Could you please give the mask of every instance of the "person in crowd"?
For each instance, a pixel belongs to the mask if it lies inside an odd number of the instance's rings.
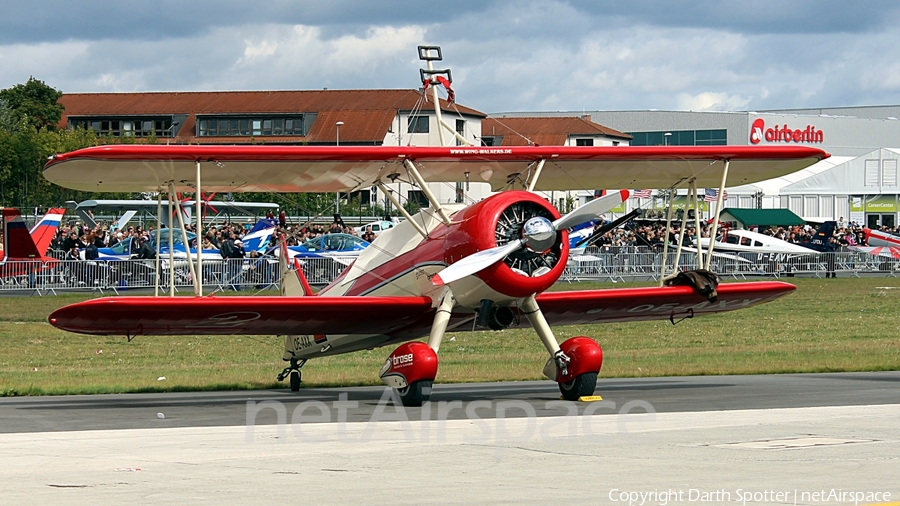
[[[137,258],[144,260],[152,260],[156,258],[156,253],[154,249],[150,243],[148,235],[141,235],[139,239],[138,238],[139,245],[137,253]]]

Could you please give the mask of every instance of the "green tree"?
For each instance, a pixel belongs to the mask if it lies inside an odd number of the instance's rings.
[[[16,123],[24,119],[27,124],[37,130],[43,127],[54,131],[64,111],[64,106],[58,103],[58,99],[62,96],[62,92],[46,85],[43,81],[30,77],[27,83],[19,84],[7,89],[0,90],[0,100],[4,101],[9,110],[11,110]]]

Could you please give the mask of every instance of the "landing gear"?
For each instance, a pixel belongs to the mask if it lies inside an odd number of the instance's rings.
[[[295,392],[299,391],[301,382],[301,373],[300,369],[305,363],[307,359],[302,359],[290,358],[290,365],[277,375],[276,379],[280,382],[286,380],[284,379],[289,378],[290,387],[291,391]]]
[[[602,350],[595,340],[585,337],[573,337],[558,345],[557,341],[538,306],[533,296],[525,300],[523,307],[525,314],[544,344],[551,356],[544,368],[544,374],[550,379],[557,382],[564,399],[574,401],[580,398],[593,395],[596,385],[597,377],[602,365]]]
[[[558,385],[563,398],[570,401],[577,401],[580,397],[593,396],[596,385],[598,373],[585,373],[578,376],[570,382],[559,382]]]
[[[291,371],[290,376],[290,389],[293,393],[299,391],[300,387],[301,379],[301,375],[300,371]]]
[[[401,345],[388,356],[379,376],[386,385],[395,389],[403,406],[420,406],[430,398],[433,382],[437,372],[438,363],[437,356],[433,349],[424,343],[420,342],[409,342]]]
[[[421,406],[430,399],[433,384],[433,380],[420,380],[409,385],[405,388],[397,389],[397,392],[403,406],[410,407],[416,407]]]
[[[402,344],[389,355],[380,372],[380,377],[385,384],[395,389],[403,406],[411,407],[420,406],[429,400],[438,366],[437,352],[439,348],[448,323],[454,303],[453,295],[449,289],[445,288],[441,295],[427,344],[420,342],[413,342]]]

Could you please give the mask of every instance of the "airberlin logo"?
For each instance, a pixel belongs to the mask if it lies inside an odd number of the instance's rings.
[[[791,129],[788,124],[781,125],[777,125],[773,128],[766,128],[763,118],[757,118],[751,126],[750,139],[751,144],[758,144],[764,140],[770,142],[820,143],[824,142],[824,134],[822,130],[818,130],[815,126],[807,125],[805,129]]]

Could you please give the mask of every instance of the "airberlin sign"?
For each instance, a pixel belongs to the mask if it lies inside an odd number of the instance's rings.
[[[750,134],[750,142],[753,144],[758,144],[764,140],[768,142],[820,143],[824,142],[824,132],[811,125],[806,125],[805,129],[792,129],[788,124],[776,125],[772,128],[767,128],[762,118],[758,118],[752,123]]]

